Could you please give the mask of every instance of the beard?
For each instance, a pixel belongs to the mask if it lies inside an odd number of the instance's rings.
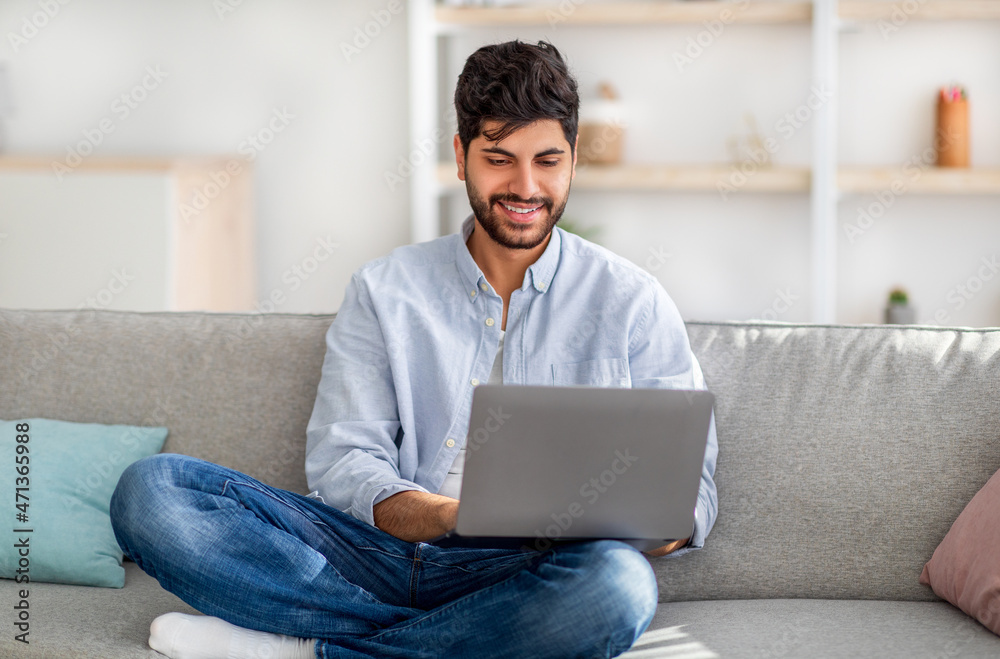
[[[473,183],[467,178],[466,184],[469,200],[475,217],[491,239],[502,246],[511,249],[531,249],[541,244],[549,235],[563,214],[569,195],[569,188],[556,207],[554,199],[547,197],[535,197],[525,200],[509,194],[493,194],[488,200],[483,198]],[[545,217],[528,225],[515,224],[496,207],[499,202],[517,203],[544,207]]]

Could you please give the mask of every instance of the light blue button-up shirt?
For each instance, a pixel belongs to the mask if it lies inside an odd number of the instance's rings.
[[[472,215],[463,224],[461,232],[420,244],[404,246],[361,267],[351,278],[341,307],[326,336],[327,349],[313,412],[307,428],[306,473],[309,485],[326,503],[373,525],[373,505],[400,491],[413,490],[437,493],[467,434],[474,386],[488,381],[500,338],[503,303],[471,256],[466,243],[475,225]],[[659,388],[704,388],[704,380],[677,309],[659,282],[644,270],[605,249],[556,227],[544,252],[527,270],[522,285],[510,295],[503,359],[503,382],[507,384]],[[701,547],[717,516],[717,494],[713,478],[718,448],[713,417],[702,475],[690,548]]]

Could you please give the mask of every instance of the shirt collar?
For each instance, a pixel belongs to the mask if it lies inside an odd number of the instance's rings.
[[[541,256],[528,268],[522,287],[522,291],[529,283],[540,293],[545,293],[550,286],[558,265],[561,248],[561,229],[554,227],[548,244]],[[474,301],[481,290],[481,286],[486,283],[485,277],[468,250],[466,243],[475,227],[475,215],[470,215],[462,224],[460,235],[460,240],[457,247],[457,266],[466,284],[470,301]]]

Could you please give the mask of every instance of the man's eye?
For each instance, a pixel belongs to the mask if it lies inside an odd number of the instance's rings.
[[[546,167],[553,167],[558,165],[560,161],[556,160],[545,160],[543,161],[539,161],[539,165],[540,164]]]
[[[508,161],[505,159],[488,159],[489,163],[493,165],[502,165],[507,163]]]

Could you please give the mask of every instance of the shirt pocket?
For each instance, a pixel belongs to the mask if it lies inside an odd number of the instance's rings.
[[[553,386],[581,386],[626,388],[630,387],[630,379],[627,360],[622,358],[592,360],[574,363],[552,364],[552,370]]]

